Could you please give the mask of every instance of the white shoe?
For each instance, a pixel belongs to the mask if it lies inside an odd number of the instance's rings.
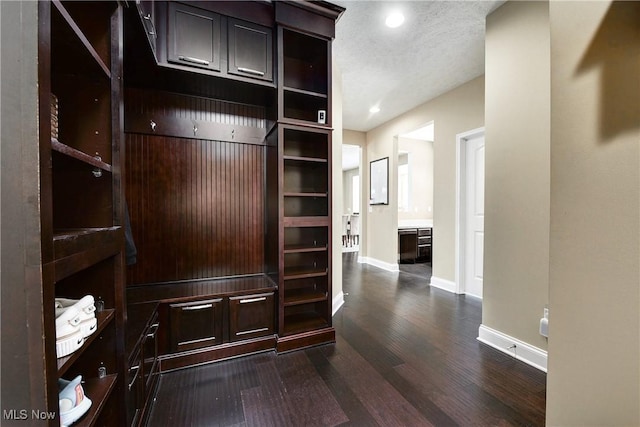
[[[84,342],[84,337],[80,325],[80,313],[78,309],[74,307],[70,307],[56,317],[56,347],[57,357],[60,358],[72,353],[82,346]]]
[[[84,395],[84,391],[81,384],[82,377],[80,375],[70,381],[68,381],[61,378],[57,381],[60,389],[59,396],[60,421],[62,427],[68,426],[72,424],[88,411],[92,404],[92,401]]]
[[[95,308],[94,299],[92,295],[87,295],[78,300],[61,298],[55,298],[56,317],[63,314],[64,311],[74,306],[79,311],[80,317],[80,325],[84,338],[85,338],[92,334],[97,329],[97,320],[95,314]]]

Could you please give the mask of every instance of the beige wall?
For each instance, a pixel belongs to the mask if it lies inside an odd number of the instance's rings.
[[[484,77],[481,76],[410,111],[368,132],[366,155],[369,161],[384,157],[390,157],[390,206],[372,206],[373,212],[369,213],[366,228],[366,246],[363,252],[370,258],[393,264],[397,264],[397,171],[396,167],[397,141],[396,135],[413,130],[433,121],[435,134],[433,146],[434,155],[433,238],[433,275],[439,278],[451,281],[455,280],[455,211],[456,135],[480,127],[484,126]],[[363,174],[368,188],[368,165]]]
[[[551,37],[551,130],[551,204],[550,325],[547,403],[547,424],[551,426],[640,426],[640,61],[640,2],[550,2]]]
[[[331,199],[332,219],[332,301],[337,297],[341,296],[342,292],[342,259],[341,255],[342,247],[341,239],[342,221],[342,199],[343,195],[342,172],[342,146],[343,142],[342,131],[342,82],[340,72],[336,65],[335,61],[333,61],[332,78],[332,126],[334,130],[332,134],[332,195]]]
[[[398,211],[398,221],[406,220],[433,219],[433,143],[428,141],[399,137],[398,140],[398,148],[399,152],[409,152],[410,198],[410,211]]]
[[[486,88],[485,120],[485,225],[483,312],[482,321],[484,325],[544,350],[548,347],[546,339],[539,334],[539,321],[548,302],[550,178],[550,128],[549,23],[548,2],[520,1],[507,3],[487,17],[485,54]]]

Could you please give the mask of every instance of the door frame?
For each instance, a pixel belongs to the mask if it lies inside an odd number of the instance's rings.
[[[466,154],[465,145],[468,140],[485,135],[485,128],[482,127],[461,133],[456,135],[456,195],[455,218],[455,294],[466,294],[465,283],[465,235],[466,213]]]

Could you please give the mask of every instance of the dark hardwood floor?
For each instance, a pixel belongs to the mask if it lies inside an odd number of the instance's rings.
[[[346,253],[343,257],[345,304],[333,318],[337,334],[337,343],[279,355],[269,352],[163,374],[148,426],[377,426],[542,426],[545,418],[546,374],[476,341],[481,318],[481,304],[479,300],[451,294],[429,286],[429,278],[410,272],[391,273],[356,262],[357,253]]]

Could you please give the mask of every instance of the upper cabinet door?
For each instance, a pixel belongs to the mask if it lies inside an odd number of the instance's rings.
[[[186,66],[197,67],[216,71],[220,71],[221,33],[221,20],[220,15],[204,10],[177,3],[171,2],[169,6],[168,39],[168,61]]]
[[[273,66],[272,33],[271,29],[255,24],[231,18],[228,18],[228,73],[235,75],[269,81],[273,81]]]

